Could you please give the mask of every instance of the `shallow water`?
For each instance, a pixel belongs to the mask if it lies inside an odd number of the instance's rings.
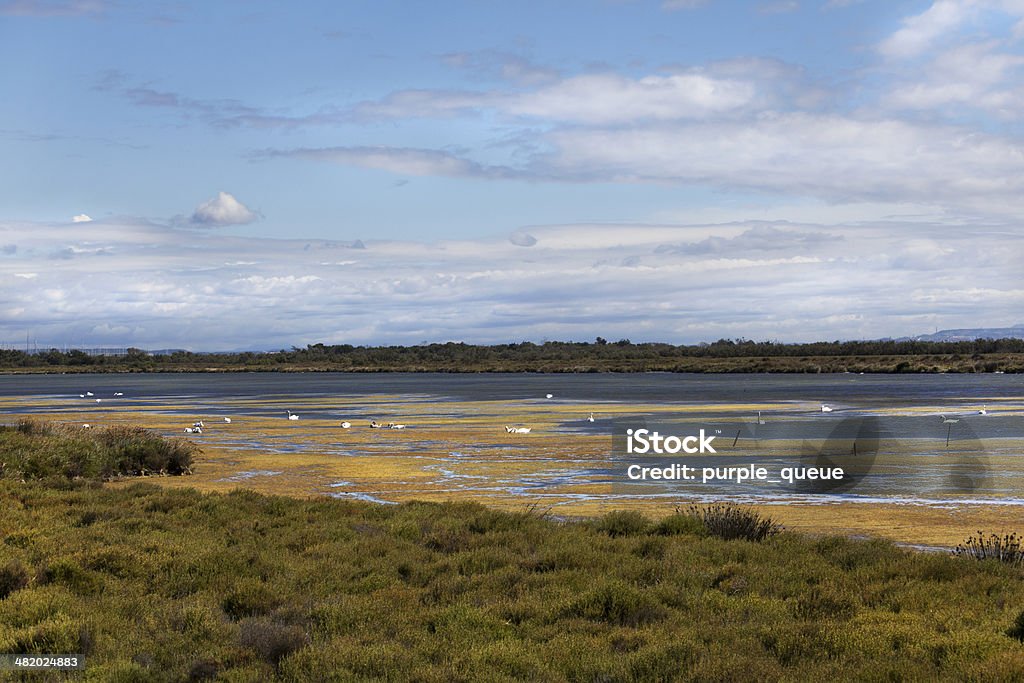
[[[842,500],[937,505],[977,502],[1024,506],[1024,375],[876,375],[496,374],[225,373],[219,374],[0,375],[0,421],[9,422],[27,414],[99,424],[133,420],[175,436],[199,416],[209,423],[200,443],[284,458],[312,453],[329,459],[320,470],[344,473],[326,485],[331,495],[381,501],[420,493],[511,497],[565,503],[583,500],[719,500],[833,503]],[[657,426],[665,433],[689,434],[705,428],[732,463],[811,463],[823,457],[861,469],[854,485],[833,489],[781,485],[776,479],[758,484],[629,482],[623,471],[631,461],[616,444],[616,434],[636,425]],[[281,461],[267,467],[250,462],[217,482],[279,479]],[[367,430],[369,420],[410,422],[408,431]],[[392,479],[375,475],[374,461],[402,459]],[[532,434],[508,437],[503,424],[533,424]],[[366,477],[354,477],[345,463],[370,458]],[[284,420],[286,409],[301,413],[301,422]],[[340,418],[353,422],[351,431],[337,428]],[[585,419],[590,410],[597,414],[594,423]],[[842,454],[828,450],[842,444]],[[873,429],[865,440],[864,424]],[[823,414],[822,402],[834,409]]]

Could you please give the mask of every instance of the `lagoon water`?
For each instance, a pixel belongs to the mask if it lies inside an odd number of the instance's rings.
[[[382,405],[413,406],[439,426],[466,418],[466,406],[527,407],[535,416],[547,410],[558,417],[552,426],[526,443],[444,443],[438,453],[437,441],[408,442],[431,453],[423,469],[437,474],[439,484],[457,490],[494,490],[530,498],[593,496],[593,485],[606,486],[610,498],[715,498],[723,495],[756,499],[851,499],[941,504],[955,500],[1024,505],[1024,375],[890,375],[814,374],[804,375],[592,374],[295,373],[0,375],[1,423],[26,414],[77,415],[94,400],[79,397],[88,391],[104,400],[95,410],[208,416],[237,415],[242,405],[249,418],[278,419],[287,406],[301,406],[303,420],[336,420],[339,412],[362,420]],[[695,433],[700,427],[718,435],[718,444],[738,444],[746,463],[807,464],[807,450],[821,462],[862,468],[855,485],[836,488],[781,485],[778,481],[759,484],[630,483],[622,475],[629,460],[613,443],[614,435],[640,423],[661,427],[665,433]],[[497,448],[516,466],[535,449],[543,449],[545,468],[497,478],[465,469],[474,456]],[[324,446],[303,439],[301,428],[293,434],[254,433],[233,444],[276,454]],[[558,438],[575,436],[608,437],[602,453],[591,453],[585,465],[570,454],[559,460]],[[334,444],[324,452],[344,456],[375,456],[397,445]],[[826,453],[828,443],[850,449],[854,442],[862,444],[856,458]],[[592,424],[577,415],[583,409],[598,411],[600,418]],[[368,492],[343,493],[349,482],[341,481],[338,494],[373,498]],[[795,462],[772,460],[788,448]],[[714,466],[729,464],[727,455]],[[821,414],[823,403],[834,409]],[[756,420],[760,408],[764,424]]]
[[[76,396],[86,390],[121,391],[136,399],[198,396],[203,398],[281,396],[305,397],[380,394],[415,395],[462,400],[498,400],[538,398],[552,392],[554,400],[635,402],[639,404],[666,403],[719,403],[805,401],[822,401],[831,405],[856,402],[868,404],[898,401],[916,405],[982,402],[993,398],[1024,398],[1024,374],[935,374],[907,375],[805,374],[677,374],[673,373],[591,374],[484,373],[480,374],[422,373],[154,373],[130,374],[0,375],[0,396],[55,397]]]

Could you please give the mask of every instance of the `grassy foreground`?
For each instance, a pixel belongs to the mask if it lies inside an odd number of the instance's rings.
[[[123,489],[83,482],[0,482],[0,653],[85,653],[88,680],[419,680],[426,681],[525,680],[623,681],[642,680],[1010,680],[1024,671],[1024,644],[1006,634],[1024,608],[1022,571],[1000,562],[903,551],[886,542],[806,537],[782,531],[759,542],[711,538],[702,522],[684,514],[653,524],[632,513],[615,513],[590,522],[559,522],[528,512],[507,514],[474,504],[410,503],[387,507],[345,500],[272,497],[245,491],[214,495],[141,483]]]

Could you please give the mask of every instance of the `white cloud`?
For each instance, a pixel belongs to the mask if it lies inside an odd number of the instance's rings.
[[[758,80],[766,75],[761,71],[744,74],[735,67],[730,76],[720,77],[692,69],[666,75],[652,74],[635,79],[609,72],[575,76],[551,82],[550,78],[538,79],[548,83],[522,92],[484,92],[437,90],[407,90],[395,92],[380,100],[360,103],[353,109],[353,116],[360,120],[387,118],[453,117],[474,112],[493,111],[505,117],[524,117],[555,122],[594,124],[609,124],[648,120],[674,120],[700,118],[737,111],[753,105],[759,95]],[[763,61],[748,63],[760,67]]]
[[[516,231],[509,236],[509,241],[516,246],[527,247],[533,246],[537,243],[537,239],[535,237],[524,231]]]
[[[940,114],[951,113],[946,105],[955,105],[991,111],[1001,116],[1020,118],[1024,96],[1017,73],[1024,64],[1024,56],[1004,51],[1004,45],[999,41],[989,40],[982,42],[962,44],[945,50],[934,58],[928,68],[915,75],[915,80],[894,84],[884,103],[892,108],[926,110]]]
[[[109,225],[85,224],[71,234],[64,225],[0,224],[0,244],[18,236],[18,253],[0,261],[0,286],[5,294],[0,339],[17,339],[29,327],[41,342],[204,348],[280,347],[316,342],[399,343],[454,339],[476,342],[503,342],[547,338],[593,339],[596,335],[692,342],[730,336],[782,339],[874,337],[922,332],[934,325],[957,327],[1015,323],[1024,301],[1018,270],[1024,255],[1024,236],[1017,231],[952,227],[933,222],[860,224],[855,226],[749,222],[720,225],[594,225],[532,226],[519,232],[537,240],[526,250],[505,236],[436,244],[371,241],[365,250],[346,249],[344,262],[335,258],[350,242],[241,238],[208,232],[194,248],[181,228],[135,225],[126,240],[109,242]],[[75,259],[53,262],[45,255],[57,246],[77,252]],[[89,252],[97,245],[108,245],[112,255],[98,256]]]
[[[909,17],[903,21],[903,26],[880,44],[879,49],[883,55],[892,58],[907,58],[917,56],[932,46],[938,39],[959,27],[969,18],[974,8],[980,3],[976,0],[936,0],[929,8],[920,14]]]
[[[84,214],[78,214],[72,217],[72,222],[77,223],[90,222],[94,220],[88,215],[83,213]]]
[[[304,148],[288,150],[265,150],[258,155],[264,158],[289,157],[331,162],[382,170],[401,175],[465,177],[510,177],[516,174],[509,168],[483,165],[441,150],[389,147],[354,146],[350,147]]]
[[[1018,198],[1024,190],[1024,145],[1012,138],[986,135],[957,127],[915,124],[895,119],[863,120],[840,116],[796,113],[763,117],[753,122],[698,123],[672,126],[641,126],[624,129],[569,129],[552,132],[545,139],[554,149],[543,161],[545,174],[572,178],[672,182],[769,191],[833,201],[889,201],[931,203],[949,208],[985,210],[986,205],[1020,211],[1024,205]]]
[[[757,93],[753,83],[738,80],[713,78],[696,72],[664,76],[652,75],[633,80],[616,74],[599,74],[576,76],[526,94],[510,96],[499,106],[508,113],[551,120],[601,125],[649,120],[673,120],[698,118],[739,109],[751,103]]]
[[[761,3],[757,8],[759,13],[764,14],[781,14],[793,12],[799,9],[799,2],[796,0],[773,0],[775,1]]]
[[[106,10],[109,3],[102,0],[6,0],[0,3],[0,15],[40,17],[74,16],[100,13]]]
[[[191,223],[200,226],[209,227],[235,225],[250,223],[258,219],[258,215],[229,193],[221,191],[217,196],[199,205],[192,214]]]
[[[661,5],[662,9],[670,11],[694,9],[706,5],[709,0],[663,0]]]

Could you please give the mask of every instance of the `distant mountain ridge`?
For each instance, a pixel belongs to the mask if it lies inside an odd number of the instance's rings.
[[[921,341],[949,342],[972,341],[978,339],[996,339],[1013,338],[1024,339],[1024,324],[1017,324],[1011,327],[1001,328],[972,328],[941,330],[934,333],[905,338],[896,341],[908,340]]]

